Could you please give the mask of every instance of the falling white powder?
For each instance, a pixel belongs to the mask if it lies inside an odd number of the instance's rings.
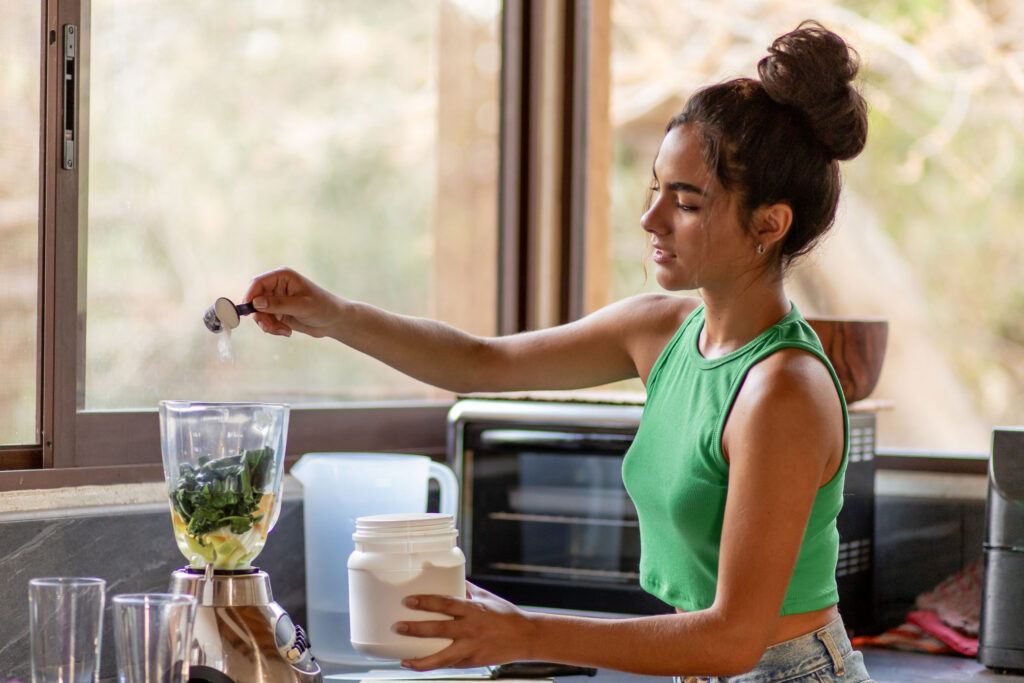
[[[231,328],[225,327],[218,336],[218,349],[221,360],[227,362],[233,362],[233,358],[231,346]]]

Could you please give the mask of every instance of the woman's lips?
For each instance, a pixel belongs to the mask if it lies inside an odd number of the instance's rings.
[[[660,264],[664,263],[674,258],[674,255],[666,252],[656,247],[655,246],[652,257],[655,263]]]

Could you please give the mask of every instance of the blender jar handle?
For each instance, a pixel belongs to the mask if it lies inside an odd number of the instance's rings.
[[[458,481],[452,469],[441,463],[430,461],[428,477],[434,478],[438,482],[440,489],[439,512],[452,515],[453,520],[457,520],[458,488]]]

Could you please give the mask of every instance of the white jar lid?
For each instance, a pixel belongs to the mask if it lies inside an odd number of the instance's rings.
[[[453,547],[457,535],[452,514],[443,513],[394,513],[360,517],[356,519],[356,530],[352,537],[357,545],[357,549],[367,544],[380,548],[401,547],[420,549],[429,547],[421,544],[440,544],[444,547]]]
[[[387,535],[398,534],[402,535],[441,532],[455,528],[452,514],[442,513],[390,513],[360,517],[356,519],[356,533],[365,532],[375,535]]]

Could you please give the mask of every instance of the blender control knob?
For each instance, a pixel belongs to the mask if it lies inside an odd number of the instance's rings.
[[[289,657],[290,661],[294,661],[298,659],[309,650],[309,643],[306,635],[301,626],[297,625],[295,627],[295,643],[289,651]]]
[[[319,667],[316,663],[309,648],[309,642],[303,629],[299,626],[294,624],[288,615],[284,614],[279,619],[275,628],[275,636],[278,648],[285,660],[294,667],[303,671],[318,671]]]

